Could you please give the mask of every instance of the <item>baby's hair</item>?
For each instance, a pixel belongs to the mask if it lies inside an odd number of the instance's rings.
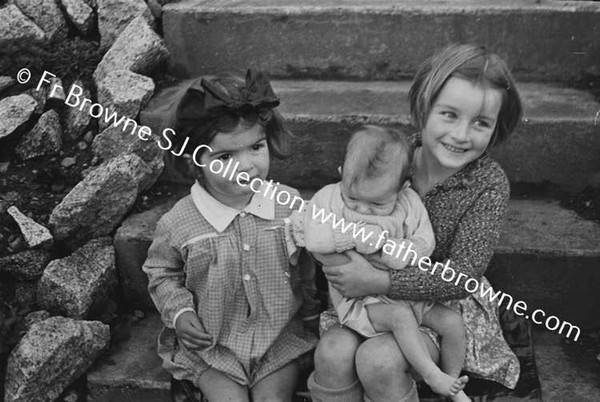
[[[462,78],[479,85],[486,85],[494,89],[499,89],[502,93],[502,103],[495,129],[490,142],[490,146],[503,141],[512,133],[522,116],[522,104],[513,77],[504,60],[484,47],[470,44],[452,44],[434,55],[421,65],[409,93],[411,113],[413,121],[419,129],[423,129],[425,125],[431,109],[443,87],[449,78],[454,77]]]
[[[244,104],[244,99],[248,97],[248,78],[252,75],[249,69],[246,83],[242,78],[228,74],[215,76],[200,77],[192,81],[178,104],[172,117],[172,126],[177,134],[175,143],[176,147],[181,147],[186,137],[189,137],[189,143],[185,148],[191,150],[201,145],[208,145],[218,133],[227,133],[232,132],[240,125],[245,128],[250,128],[257,124],[264,127],[266,137],[270,153],[277,158],[283,159],[291,155],[291,140],[294,136],[286,129],[283,117],[275,109],[279,101],[272,92],[266,76],[260,72],[256,73],[264,80],[260,84],[268,86],[271,96],[268,100],[269,104],[262,108],[253,104],[255,100],[251,99]],[[213,88],[222,96],[230,101],[208,107],[207,96],[213,96],[206,93],[208,87]]]
[[[349,187],[358,181],[367,180],[380,177],[397,175],[398,181],[398,190],[409,177],[413,151],[405,134],[398,130],[371,125],[367,125],[352,135],[346,149],[346,153],[342,172],[344,184]]]

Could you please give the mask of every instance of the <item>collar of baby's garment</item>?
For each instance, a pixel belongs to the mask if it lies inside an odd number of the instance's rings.
[[[271,199],[265,196],[264,183],[260,190],[253,195],[249,204],[241,211],[226,205],[214,198],[204,187],[196,182],[191,188],[191,196],[194,204],[203,217],[219,232],[223,232],[238,215],[249,213],[265,220],[273,220],[275,216],[275,202]]]

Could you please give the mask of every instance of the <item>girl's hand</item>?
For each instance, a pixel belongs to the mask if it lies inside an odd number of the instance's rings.
[[[211,336],[207,334],[203,326],[197,316],[195,312],[190,311],[186,311],[177,318],[175,329],[177,337],[184,346],[189,349],[200,349],[211,345]]]
[[[375,269],[359,254],[352,250],[343,253],[351,260],[348,264],[333,266],[322,266],[326,277],[333,287],[344,296],[349,297],[360,297],[368,295],[380,295],[388,293],[390,286],[390,281],[389,272]]]

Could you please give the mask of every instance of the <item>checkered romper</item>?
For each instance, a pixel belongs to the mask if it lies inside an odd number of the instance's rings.
[[[271,220],[262,219],[250,213],[240,212],[223,232],[218,232],[200,213],[190,195],[178,202],[159,222],[143,269],[149,277],[149,292],[160,313],[165,326],[159,336],[159,354],[163,360],[163,365],[176,379],[187,379],[198,385],[198,379],[205,370],[213,368],[226,374],[237,383],[251,387],[263,378],[315,347],[316,337],[304,329],[300,312],[309,309],[313,315],[317,303],[308,297],[301,270],[315,268],[291,265],[286,242],[284,219],[292,212],[289,208],[275,203],[275,218]],[[174,316],[183,308],[194,308],[213,343],[207,348],[192,351],[177,343],[173,323]],[[298,194],[295,190],[281,186],[293,195]]]

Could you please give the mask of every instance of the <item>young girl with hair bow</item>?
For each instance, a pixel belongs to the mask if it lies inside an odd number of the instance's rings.
[[[196,180],[189,195],[178,202],[159,222],[143,269],[149,278],[149,292],[160,313],[165,326],[159,336],[159,352],[165,368],[178,380],[190,380],[209,401],[290,401],[294,392],[299,369],[297,359],[316,345],[316,336],[305,328],[306,321],[317,318],[319,305],[315,298],[314,267],[311,259],[301,252],[296,260],[286,228],[287,218],[292,211],[261,192],[254,193],[249,187],[212,172],[208,167],[212,161],[234,162],[236,177],[242,173],[250,180],[260,179],[263,183],[268,174],[271,153],[280,158],[289,154],[290,133],[284,128],[282,117],[273,109],[280,103],[264,73],[248,71],[246,81],[230,76],[207,77],[194,80],[176,97],[169,120],[176,134],[174,144],[180,156],[186,150],[194,154],[185,160],[190,170],[195,172]],[[297,190],[280,185],[277,190],[297,195]]]

